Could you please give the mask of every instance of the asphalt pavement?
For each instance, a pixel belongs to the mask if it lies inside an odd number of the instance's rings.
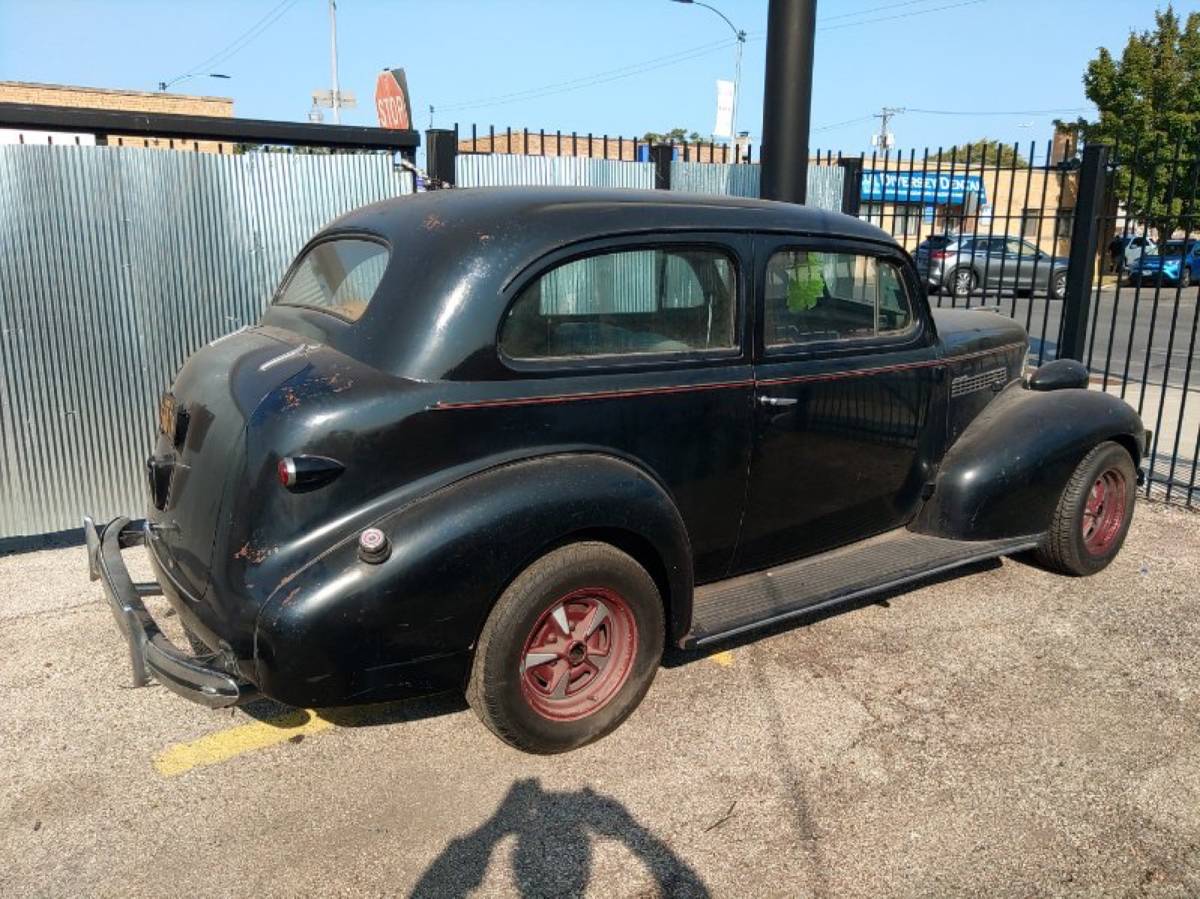
[[[1140,503],[1128,545],[1110,569],[1091,579],[1064,579],[1015,559],[991,564],[699,655],[672,655],[642,706],[625,725],[600,743],[557,758],[525,756],[497,742],[455,696],[317,713],[264,704],[214,713],[157,688],[130,689],[126,652],[78,547],[0,557],[0,894],[7,896],[315,895],[726,896],[1200,896],[1200,516],[1159,505]]]

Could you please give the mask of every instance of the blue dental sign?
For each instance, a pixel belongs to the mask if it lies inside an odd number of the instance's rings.
[[[980,206],[986,201],[982,176],[969,174],[888,172],[867,170],[862,173],[861,200],[867,202],[877,202],[962,205],[968,193],[976,195]]]

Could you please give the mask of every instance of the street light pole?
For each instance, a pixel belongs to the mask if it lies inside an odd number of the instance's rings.
[[[703,7],[718,15],[730,28],[736,38],[735,57],[735,69],[733,99],[731,114],[731,140],[736,140],[737,132],[737,114],[740,89],[741,69],[743,50],[746,39],[746,32],[736,27],[729,18],[717,8],[699,0],[672,0],[678,3]]]

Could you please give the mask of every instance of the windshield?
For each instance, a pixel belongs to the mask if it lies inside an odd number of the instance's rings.
[[[1162,253],[1165,255],[1183,255],[1185,244],[1181,241],[1169,241],[1163,246]],[[1190,249],[1190,244],[1187,245]]]
[[[355,322],[365,311],[381,280],[390,255],[387,247],[375,241],[358,238],[346,238],[324,241],[312,247],[299,261],[274,301],[276,305],[299,306],[321,310]]]

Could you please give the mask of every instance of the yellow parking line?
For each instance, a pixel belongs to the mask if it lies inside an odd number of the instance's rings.
[[[734,663],[734,657],[731,649],[714,653],[708,657],[722,667],[731,667]]]
[[[196,768],[220,763],[247,752],[279,744],[300,736],[312,735],[333,727],[332,723],[318,716],[310,710],[296,710],[276,717],[241,725],[202,737],[196,740],[172,745],[155,757],[154,766],[157,772],[164,777],[173,777]]]

